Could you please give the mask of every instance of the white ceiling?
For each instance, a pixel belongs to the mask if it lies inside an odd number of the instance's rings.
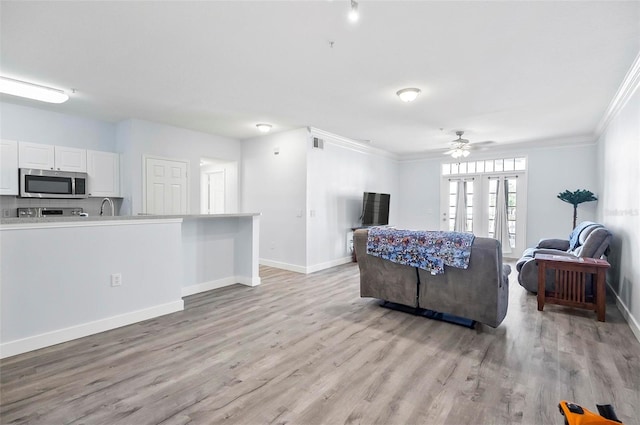
[[[76,92],[66,104],[47,106],[4,96],[1,100],[116,122],[133,117],[240,139],[258,136],[256,122],[272,123],[276,132],[309,125],[405,156],[446,148],[459,128],[472,143],[490,140],[502,145],[552,139],[581,138],[591,140],[598,124],[640,49],[640,2],[584,1],[497,1],[360,1],[361,20],[354,25],[347,20],[348,1],[65,1],[29,2],[3,0],[1,4],[1,57],[2,75]],[[422,95],[413,103],[402,103],[394,93],[404,87],[421,87]]]

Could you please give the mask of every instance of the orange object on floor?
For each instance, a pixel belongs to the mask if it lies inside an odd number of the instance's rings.
[[[596,405],[600,414],[592,412],[574,403],[562,400],[559,405],[560,412],[565,418],[565,425],[619,425],[623,423],[617,418],[611,405]]]

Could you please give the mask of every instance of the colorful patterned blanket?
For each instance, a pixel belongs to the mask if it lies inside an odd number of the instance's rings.
[[[368,232],[367,253],[371,255],[397,263],[427,270],[434,275],[444,273],[444,265],[464,269],[468,268],[474,234],[469,233],[434,231],[423,231],[403,230],[384,227],[371,227]]]

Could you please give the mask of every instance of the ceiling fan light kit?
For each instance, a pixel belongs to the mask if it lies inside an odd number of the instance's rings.
[[[351,0],[351,6],[348,17],[351,22],[357,22],[359,18],[358,5],[357,1],[353,0]]]
[[[460,130],[455,132],[458,137],[459,138],[451,142],[455,146],[450,150],[446,152],[445,151],[445,155],[451,155],[455,160],[462,157],[466,158],[470,155],[469,146],[469,140],[461,138],[464,133],[465,132]]]
[[[465,157],[469,156],[470,153],[469,150],[458,148],[459,149],[455,149],[451,154],[452,157],[457,159],[458,158]]]

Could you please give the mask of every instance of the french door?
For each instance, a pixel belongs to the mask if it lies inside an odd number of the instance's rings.
[[[499,182],[504,182],[501,187],[505,187],[506,219],[508,231],[509,247],[503,245],[503,253],[505,257],[519,258],[526,246],[526,178],[524,173],[510,173],[480,174],[471,174],[443,177],[441,191],[441,230],[453,231],[455,226],[458,200],[458,190],[461,186],[465,192],[466,206],[465,210],[466,216],[464,231],[471,232],[478,236],[495,238],[496,224],[496,210],[498,202],[497,193]],[[464,185],[458,183],[462,180]]]

